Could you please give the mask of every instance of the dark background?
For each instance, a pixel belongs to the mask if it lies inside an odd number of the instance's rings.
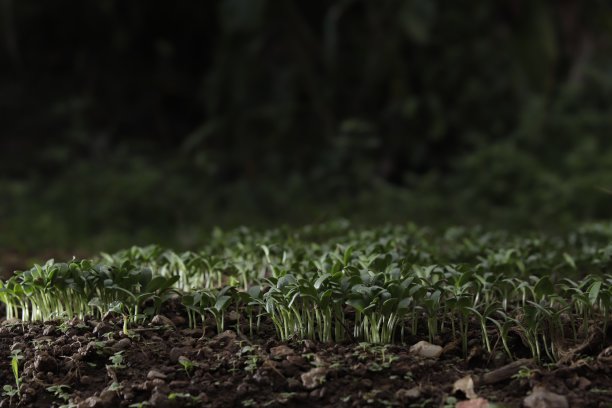
[[[48,1],[0,0],[0,248],[5,252],[81,251],[110,250],[127,245],[155,242],[181,248],[198,245],[212,227],[297,225],[344,217],[364,224],[413,221],[421,225],[481,224],[505,228],[558,228],[585,221],[609,219],[612,210],[612,7],[609,1],[478,0],[445,2],[433,0],[241,0],[164,2],[148,0]]]

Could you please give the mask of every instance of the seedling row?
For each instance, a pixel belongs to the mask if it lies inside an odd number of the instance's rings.
[[[412,225],[356,230],[342,222],[293,230],[283,229],[261,232],[240,229],[224,233],[216,230],[207,245],[199,251],[178,253],[157,246],[137,247],[92,259],[56,263],[52,260],[25,271],[19,271],[0,285],[0,300],[6,305],[6,318],[32,321],[91,316],[99,319],[110,313],[121,314],[125,333],[129,333],[131,325],[144,322],[161,312],[166,301],[179,302],[191,327],[220,332],[229,328],[250,336],[257,335],[263,321],[271,322],[280,340],[296,338],[330,342],[363,341],[373,343],[401,343],[420,339],[435,343],[445,338],[457,341],[463,354],[468,354],[468,342],[476,336],[488,353],[502,352],[512,359],[517,357],[516,338],[535,359],[559,360],[565,350],[584,341],[598,331],[604,338],[609,328],[612,303],[612,228],[604,224],[588,225],[562,238],[542,235],[515,236],[504,233],[486,233],[478,229],[451,229],[439,234]]]

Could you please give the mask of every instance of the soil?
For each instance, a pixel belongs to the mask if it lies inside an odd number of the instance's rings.
[[[217,334],[211,321],[203,337],[201,328],[189,330],[185,317],[176,310],[164,310],[164,316],[155,317],[150,323],[131,328],[129,336],[122,334],[121,317],[110,317],[103,321],[89,319],[28,324],[6,321],[0,326],[0,386],[15,385],[11,364],[12,351],[20,355],[21,395],[3,396],[0,407],[15,406],[134,407],[143,406],[166,407],[369,407],[390,406],[413,407],[453,407],[456,401],[467,400],[466,391],[453,392],[453,383],[469,374],[475,384],[475,394],[499,406],[520,407],[525,398],[539,386],[565,400],[568,407],[612,407],[612,350],[609,340],[583,346],[577,355],[568,357],[563,364],[543,365],[524,360],[526,369],[505,359],[501,354],[486,359],[477,337],[471,341],[469,358],[463,358],[457,343],[447,339],[435,339],[445,348],[439,358],[423,358],[410,352],[410,346],[391,345],[386,347],[355,343],[325,344],[309,341],[278,342],[270,323],[263,321],[259,332],[252,337],[229,330]],[[523,351],[517,335],[512,346],[519,356]],[[236,323],[229,317],[225,327],[234,328]],[[481,406],[474,398],[471,407]],[[549,403],[541,407],[557,407]]]

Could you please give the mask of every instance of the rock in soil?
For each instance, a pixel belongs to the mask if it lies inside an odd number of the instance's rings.
[[[547,390],[541,386],[535,386],[531,394],[524,399],[523,403],[524,407],[529,408],[569,408],[568,402],[565,396],[554,393]]]
[[[123,338],[113,345],[111,348],[113,352],[124,351],[130,348],[132,343],[130,339],[128,338]]]
[[[159,371],[155,370],[150,370],[147,375],[147,379],[151,380],[156,379],[161,379],[163,380],[167,378],[167,376]]]
[[[156,315],[152,318],[151,323],[154,325],[158,325],[175,327],[175,325],[173,321],[167,317],[162,315]]]
[[[410,348],[410,352],[419,356],[427,358],[437,358],[441,355],[443,348],[440,346],[434,345],[426,341],[420,341],[415,344]]]

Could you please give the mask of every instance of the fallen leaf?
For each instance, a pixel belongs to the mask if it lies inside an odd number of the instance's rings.
[[[471,376],[468,375],[458,380],[453,384],[453,388],[452,393],[454,394],[458,391],[463,392],[465,396],[469,399],[474,399],[478,397],[474,390],[474,382]]]

